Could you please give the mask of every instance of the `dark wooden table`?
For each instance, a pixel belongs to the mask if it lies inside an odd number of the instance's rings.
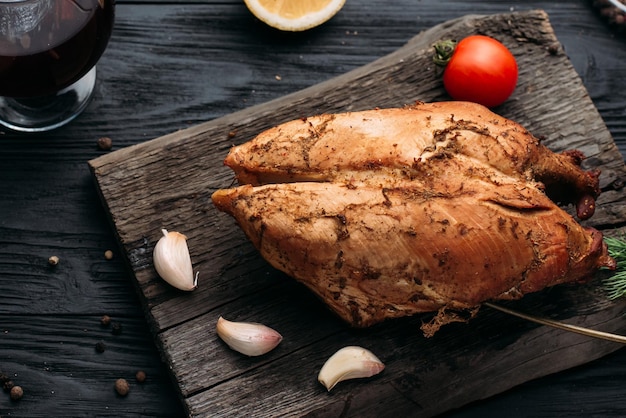
[[[277,33],[255,20],[240,0],[210,1],[118,1],[116,24],[109,47],[98,65],[98,83],[95,98],[83,115],[67,127],[41,135],[20,135],[0,131],[0,369],[25,389],[22,401],[12,403],[7,394],[0,395],[0,416],[30,417],[57,416],[185,416],[185,411],[165,364],[161,360],[122,258],[105,259],[106,250],[119,250],[86,162],[104,153],[96,148],[96,139],[105,135],[113,139],[113,151],[292,93],[368,63],[399,48],[420,31],[447,20],[468,14],[488,14],[540,8],[548,12],[556,33],[622,153],[626,156],[626,48],[624,36],[599,16],[589,1],[531,2],[416,0],[379,1],[350,0],[333,20],[314,30],[299,34]],[[625,416],[626,353],[623,349],[590,364],[527,383],[505,393],[448,414],[455,417],[486,416]],[[121,377],[131,381],[131,394],[123,399],[113,392],[114,381]],[[119,335],[100,325],[100,317],[107,315],[124,327]],[[133,380],[138,369],[147,372],[147,380],[140,385]],[[55,268],[48,265],[48,257],[55,255],[61,260]],[[102,354],[94,348],[100,341],[106,346]]]

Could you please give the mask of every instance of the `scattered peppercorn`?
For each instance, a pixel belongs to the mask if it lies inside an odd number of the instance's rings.
[[[141,383],[145,382],[146,378],[147,377],[145,372],[141,370],[137,371],[137,372],[135,376],[137,382]]]
[[[99,341],[100,342],[96,343],[95,348],[96,352],[101,353],[102,353],[105,351],[106,347],[104,343],[105,342]]]
[[[101,150],[106,151],[111,150],[112,146],[112,139],[108,137],[100,137],[102,138],[98,138],[97,143],[98,148]]]
[[[56,266],[59,262],[60,260],[58,256],[52,255],[54,256],[50,256],[48,260],[49,265],[54,266]]]
[[[122,324],[118,322],[114,322],[113,324],[112,322],[112,329],[111,331],[113,335],[120,335],[122,332]]]
[[[104,256],[106,260],[110,260],[112,259],[114,254],[113,253],[111,250],[106,250],[104,254]]]
[[[3,390],[6,392],[8,392],[15,386],[12,380],[6,380],[3,384]]]
[[[126,396],[129,392],[130,388],[129,384],[126,379],[120,378],[116,380],[114,387],[116,392],[121,396]]]
[[[10,397],[13,401],[17,401],[21,399],[23,396],[23,391],[22,387],[19,386],[15,386],[11,388],[10,393]]]
[[[106,315],[103,315],[101,318],[100,322],[102,326],[107,327],[110,325],[111,321],[111,320],[110,316]]]
[[[237,131],[235,130],[231,130],[233,131],[229,131],[228,136],[228,138],[233,138],[237,135]]]
[[[0,373],[0,384],[2,384],[2,386],[5,382],[10,380],[9,376],[1,372]]]

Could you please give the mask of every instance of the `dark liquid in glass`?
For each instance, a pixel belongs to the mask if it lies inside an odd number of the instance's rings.
[[[111,34],[114,18],[114,0],[51,0],[50,8],[36,25],[23,33],[7,33],[6,29],[0,27],[0,96],[22,98],[40,96],[51,94],[70,85],[78,80],[94,66],[104,51]],[[0,13],[6,13],[2,8]]]

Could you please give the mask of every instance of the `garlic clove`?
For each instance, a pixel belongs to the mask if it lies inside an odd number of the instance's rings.
[[[217,335],[232,349],[248,356],[259,356],[267,353],[275,348],[282,340],[282,335],[273,329],[262,324],[250,322],[237,322],[229,321],[220,316],[217,322],[216,327]]]
[[[190,255],[186,240],[186,236],[178,232],[173,231],[169,233],[166,229],[162,229],[162,236],[157,243],[153,251],[153,260],[155,268],[160,277],[173,286],[181,290],[188,291],[194,290],[197,286],[198,272],[194,277],[192,264]]]
[[[320,370],[318,377],[318,381],[330,391],[338,382],[350,379],[365,378],[373,376],[383,371],[385,366],[372,352],[364,348],[356,346],[348,346],[339,350],[328,359]]]

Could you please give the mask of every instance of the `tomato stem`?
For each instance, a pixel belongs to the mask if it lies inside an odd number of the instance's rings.
[[[435,54],[433,57],[433,61],[437,66],[445,67],[450,60],[453,54],[457,44],[457,42],[453,40],[443,40],[434,44]]]

